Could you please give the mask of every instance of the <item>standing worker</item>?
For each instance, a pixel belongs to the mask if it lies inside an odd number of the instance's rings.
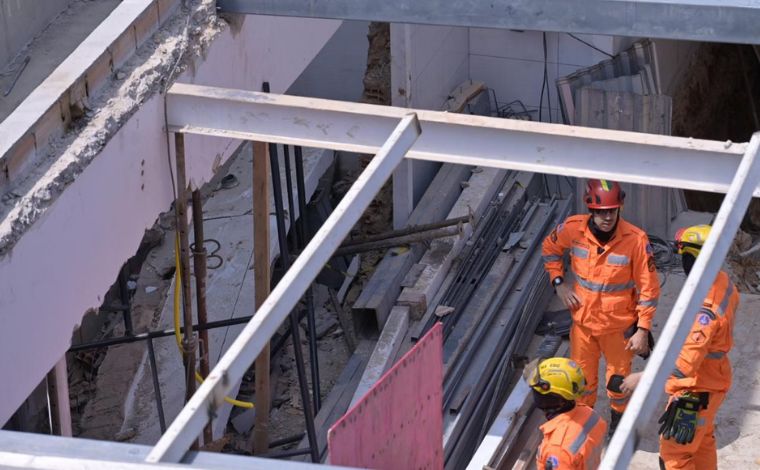
[[[674,369],[665,386],[669,399],[665,413],[660,417],[660,467],[666,469],[717,470],[717,450],[714,432],[714,421],[717,411],[730,388],[732,376],[730,360],[727,355],[733,344],[732,339],[735,313],[739,303],[739,294],[726,272],[720,271],[706,297],[681,350]],[[710,225],[699,225],[680,230],[676,235],[678,253],[682,255],[683,268],[688,275],[710,232]],[[635,373],[626,378],[621,387],[625,393],[632,393],[642,373]]]
[[[565,469],[574,470],[590,470],[598,467],[604,442],[607,425],[603,419],[590,407],[575,402],[586,386],[582,370],[576,363],[566,358],[556,357],[542,360],[532,373],[529,383],[536,406],[544,412],[548,421],[540,427],[543,434],[543,439],[537,454],[537,469],[542,470]]]
[[[604,355],[606,362],[606,383],[612,384],[613,375],[621,379],[630,374],[633,354],[648,355],[650,348],[651,326],[659,296],[659,282],[654,263],[653,252],[645,232],[624,220],[620,215],[625,195],[617,182],[592,179],[587,182],[583,198],[591,214],[570,216],[553,230],[543,243],[544,266],[559,298],[571,312],[573,323],[570,334],[570,357],[582,367],[587,384],[581,403],[593,407],[596,401],[600,355]],[[607,385],[611,408],[609,434],[613,433],[630,398],[615,386]],[[563,256],[569,250],[575,286],[564,280]]]

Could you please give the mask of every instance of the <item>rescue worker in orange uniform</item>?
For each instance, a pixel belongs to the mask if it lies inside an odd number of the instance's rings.
[[[596,403],[600,354],[605,356],[606,363],[606,384],[614,376],[629,376],[634,354],[648,355],[651,345],[651,324],[655,313],[660,291],[652,250],[645,232],[623,219],[620,214],[625,196],[619,184],[611,181],[591,179],[587,182],[584,194],[584,201],[591,213],[569,217],[555,228],[543,242],[543,253],[544,266],[559,298],[571,312],[573,323],[570,334],[570,357],[582,367],[587,383],[586,389],[579,402],[592,407]],[[609,433],[614,433],[630,396],[607,388],[611,409]],[[575,279],[574,287],[564,280],[563,255],[570,252],[570,266]]]
[[[739,294],[725,271],[720,271],[706,297],[681,350],[672,374],[666,383],[665,390],[670,397],[665,413],[660,417],[660,467],[666,469],[717,470],[717,450],[714,432],[714,418],[731,385],[732,372],[728,354],[733,344],[732,338],[735,314],[739,303]],[[676,242],[685,272],[689,273],[710,232],[710,225],[699,225],[680,230],[676,235]],[[625,393],[632,393],[641,375],[637,373],[626,378],[621,387]]]
[[[599,464],[604,443],[607,424],[591,407],[576,403],[577,398],[581,395],[585,387],[585,380],[581,368],[572,360],[560,357],[542,360],[532,373],[529,383],[536,406],[544,412],[548,421],[540,427],[543,434],[543,439],[537,454],[537,469],[542,470],[562,469],[579,470],[596,469]]]

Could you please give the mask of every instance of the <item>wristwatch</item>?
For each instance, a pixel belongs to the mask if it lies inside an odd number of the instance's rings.
[[[557,276],[552,280],[552,284],[555,288],[560,285],[564,282],[564,280],[562,276]]]

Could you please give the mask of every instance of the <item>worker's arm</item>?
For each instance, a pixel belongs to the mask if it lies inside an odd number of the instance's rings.
[[[636,308],[638,320],[637,326],[647,330],[651,330],[652,324],[660,294],[660,289],[658,276],[656,271],[653,250],[645,237],[636,251],[633,255],[633,277],[638,293],[638,298]]]
[[[570,249],[572,242],[572,238],[565,222],[563,222],[553,229],[551,233],[544,239],[542,247],[542,257],[545,269],[548,273],[550,282],[556,278],[564,276],[563,256],[566,250]]]
[[[719,322],[714,312],[707,306],[703,306],[695,320],[683,346],[676,362],[676,366],[673,371],[672,376],[677,379],[688,378],[694,377],[697,371],[708,353],[708,347],[712,338],[719,327]]]
[[[542,248],[542,255],[545,269],[549,274],[549,279],[556,291],[557,295],[568,310],[575,310],[579,308],[581,304],[581,300],[575,293],[573,287],[563,282],[558,283],[553,282],[564,275],[563,257],[565,252],[572,246],[573,238],[571,231],[567,225],[569,221],[567,220],[560,224],[545,238]]]

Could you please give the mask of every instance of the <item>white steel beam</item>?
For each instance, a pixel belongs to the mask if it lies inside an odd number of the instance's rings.
[[[752,190],[760,177],[760,160],[756,157],[760,149],[760,132],[754,134],[712,226],[711,232],[682,289],[662,331],[639,384],[635,391],[603,458],[600,468],[608,470],[621,470],[627,468],[638,441],[639,433],[656,431],[652,429],[644,429],[653,410],[663,392],[665,382],[672,371],[681,348],[706,295],[719,271],[752,197]]]
[[[746,143],[722,142],[571,126],[432,111],[415,110],[423,133],[408,153],[407,158],[579,177],[604,178],[625,182],[723,193],[727,191],[747,147]],[[410,111],[406,108],[371,105],[175,83],[167,94],[167,112],[170,131],[299,145],[373,154],[377,152],[398,121]],[[760,186],[756,186],[754,195],[760,197]]]
[[[753,0],[618,0],[611,1],[587,0],[458,0],[339,0],[321,1],[287,0],[217,0],[217,6],[222,12],[322,18],[474,27],[583,33],[639,37],[646,37],[754,44],[760,43],[757,25],[760,21],[760,2]]]
[[[335,468],[328,466],[284,460],[280,460],[275,463],[270,459],[210,452],[188,452],[181,464],[148,464],[143,461],[151,450],[150,446],[138,444],[93,440],[80,438],[76,439],[45,435],[0,430],[0,467],[16,469],[74,470],[79,469],[95,470],[116,469],[140,470],[187,469],[262,470],[270,469],[275,465],[280,470],[297,470]]]
[[[420,130],[417,118],[414,114],[406,114],[397,125],[379,151],[355,182],[310,242],[283,277],[203,383],[161,438],[146,459],[147,463],[168,462],[179,462],[214,412],[221,406],[223,398],[240,379],[279,327],[355,224],[419,135]]]

